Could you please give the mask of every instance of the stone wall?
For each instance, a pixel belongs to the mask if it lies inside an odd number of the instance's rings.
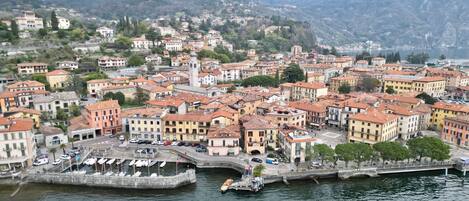
[[[186,172],[173,176],[144,177],[128,177],[96,175],[84,175],[69,173],[54,173],[34,174],[28,175],[28,181],[34,183],[47,183],[51,184],[74,185],[97,187],[122,188],[135,189],[173,189],[185,185],[191,184],[196,182],[196,177],[195,170],[187,170]]]

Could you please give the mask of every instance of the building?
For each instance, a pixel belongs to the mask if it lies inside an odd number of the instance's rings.
[[[41,134],[44,140],[44,145],[48,148],[57,148],[62,144],[67,144],[68,142],[68,136],[64,134],[64,133],[60,128],[49,126],[42,126],[39,130],[40,136]],[[37,133],[36,136],[38,135]]]
[[[78,62],[74,61],[60,61],[62,62],[57,62],[56,65],[57,65],[57,69],[62,70],[72,71],[78,69],[79,65],[78,67]]]
[[[58,28],[61,29],[69,29],[70,27],[70,21],[67,19],[63,17],[57,17],[58,23]]]
[[[311,133],[303,129],[293,126],[283,126],[279,131],[279,142],[285,156],[286,156],[290,163],[297,163],[304,162],[307,155],[307,150],[311,150],[315,144],[321,144],[320,140],[314,137],[313,133]]]
[[[21,64],[17,64],[17,66],[18,74],[23,75],[27,75],[43,73],[47,73],[48,71],[48,65],[45,63],[19,63]]]
[[[448,117],[444,119],[444,126],[441,132],[441,139],[446,142],[449,143],[462,147],[469,148],[469,116],[465,115],[463,116]]]
[[[273,148],[277,148],[278,130],[277,125],[273,124],[265,118],[256,115],[252,116],[248,115],[241,119],[242,123],[242,129],[244,144],[243,149],[244,147],[244,152],[251,154],[262,154],[266,153],[267,147],[269,146]]]
[[[324,83],[325,81],[325,77],[322,73],[310,72],[308,73],[307,74],[307,82],[312,83],[316,82],[320,82]]]
[[[11,120],[4,118],[0,118],[0,165],[1,169],[13,170],[13,166],[21,165],[21,167],[32,166],[33,161],[36,157],[36,144],[34,138],[33,127],[34,123],[30,120],[26,119],[15,119]]]
[[[57,89],[63,88],[69,85],[69,84],[71,77],[70,73],[64,70],[56,70],[46,73],[46,79],[48,82],[50,86],[50,88],[54,90]]]
[[[290,98],[290,100],[295,101],[306,99],[313,101],[316,101],[319,96],[327,95],[328,91],[328,90],[324,83],[318,83],[320,82],[312,83],[298,82],[291,85]]]
[[[162,132],[163,134],[163,122],[162,118],[166,113],[166,111],[158,108],[144,108],[142,109],[137,109],[137,111],[134,111],[132,115],[127,116],[127,120],[129,128],[130,137],[134,139],[151,140],[155,140],[162,141],[163,139]]]
[[[145,36],[145,35],[140,36],[142,37],[132,38],[132,48],[137,49],[150,49],[152,44],[152,41],[146,39]]]
[[[407,140],[413,137],[416,137],[419,130],[419,113],[413,112],[412,110],[408,110],[407,108],[399,106],[399,105],[388,104],[379,105],[381,110],[382,108],[384,112],[398,116],[398,128],[399,138],[402,139]]]
[[[16,92],[33,91],[45,91],[45,86],[44,84],[37,81],[34,81],[29,80],[25,81],[20,81],[6,86],[6,90],[10,92]]]
[[[171,96],[172,94],[172,90],[169,89],[164,87],[153,84],[146,84],[139,87],[142,89],[143,93],[148,94],[149,98],[149,100],[154,100],[163,98],[167,96]]]
[[[182,40],[176,39],[171,39],[169,40],[165,40],[164,42],[165,46],[165,50],[172,52],[178,52],[183,50],[183,45]]]
[[[441,130],[443,128],[444,124],[444,120],[445,118],[454,117],[458,116],[469,115],[469,106],[465,105],[455,104],[451,104],[442,102],[438,102],[431,106],[432,110],[432,113],[430,121],[430,125],[435,129]]]
[[[289,107],[290,107],[307,112],[306,113],[306,126],[312,128],[318,129],[322,129],[326,127],[327,112],[327,108],[323,105],[320,103],[312,103],[305,101],[299,101],[297,102],[289,102]]]
[[[107,27],[100,27],[96,29],[96,32],[100,34],[102,37],[107,38],[113,38],[114,36],[114,30]]]
[[[112,69],[119,68],[127,66],[127,59],[125,58],[117,57],[113,57],[103,56],[98,59],[98,66],[102,69],[107,70]]]
[[[302,53],[302,47],[298,45],[295,45],[291,47],[291,55],[293,56],[297,56],[302,55],[303,51]]]
[[[86,119],[89,126],[96,129],[96,136],[111,134],[116,134],[121,132],[122,130],[120,115],[121,110],[117,100],[110,100],[106,101],[103,101],[85,106],[86,114]]]
[[[415,76],[393,75],[386,75],[384,78],[384,82],[383,89],[386,90],[391,87],[396,93],[401,94],[399,93],[418,92],[422,93],[424,92],[433,97],[440,97],[444,95],[445,89],[445,82],[446,84],[445,78],[441,77],[419,77]]]
[[[195,54],[192,54],[189,63],[189,85],[193,87],[200,87],[199,77],[200,63],[197,58]]]
[[[340,77],[335,77],[330,79],[330,81],[329,90],[333,92],[339,92],[339,88],[343,85],[347,85],[350,86],[352,91],[356,88],[357,84],[358,84],[359,78],[355,76],[338,76]]]
[[[34,124],[34,128],[39,128],[41,124],[41,122],[40,115],[41,117],[41,112],[36,110],[22,107],[13,107],[15,108],[11,108],[10,111],[3,112],[3,117],[10,119],[30,119],[32,120]]]
[[[381,57],[374,57],[373,59],[372,57],[371,64],[373,66],[375,66],[380,67],[384,65],[385,63],[386,65],[386,59]]]
[[[163,118],[164,122],[164,128],[165,130],[163,135],[165,140],[171,140],[186,141],[197,142],[206,141],[208,131],[210,127],[212,119],[211,115],[206,113],[200,112],[191,112],[193,113],[179,114],[168,114]]]
[[[207,135],[208,143],[207,149],[210,156],[235,156],[239,155],[240,149],[240,129],[238,125],[232,125],[227,127],[223,126],[212,126],[209,130]]]
[[[279,127],[283,125],[290,125],[295,126],[301,128],[305,128],[306,124],[306,118],[307,114],[305,111],[290,107],[282,107],[278,106],[280,107],[273,107],[271,111],[265,114],[265,115],[271,122],[275,124]]]
[[[52,118],[57,118],[57,111],[61,110],[66,113],[71,113],[71,107],[74,106],[79,107],[80,103],[80,99],[76,93],[72,91],[68,91],[64,92],[57,92],[49,94],[34,95],[32,100],[35,110],[48,114]]]
[[[374,144],[380,142],[389,141],[394,140],[398,138],[398,116],[392,114],[388,114],[374,109],[372,109],[365,112],[355,114],[349,117],[349,121],[347,141],[352,142],[361,142],[369,144]]]
[[[31,30],[38,30],[44,28],[43,19],[35,16],[37,15],[32,11],[25,11],[24,10],[23,15],[24,16],[16,17],[16,22],[20,31]]]

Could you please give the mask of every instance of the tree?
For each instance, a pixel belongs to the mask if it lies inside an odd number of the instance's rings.
[[[255,86],[272,87],[276,85],[276,81],[274,77],[264,75],[260,75],[258,76],[254,76],[243,80],[241,85],[244,87]]]
[[[390,94],[394,94],[395,93],[395,89],[394,91],[393,87],[389,86],[388,85],[385,91],[386,93]]]
[[[128,60],[128,65],[131,66],[140,66],[144,64],[145,62],[144,58],[140,57],[142,56],[136,55],[132,55]]]
[[[103,97],[104,100],[113,100],[114,96],[115,96],[113,92],[107,92]]]
[[[10,24],[11,32],[11,33],[14,39],[20,38],[19,37],[19,29],[17,24],[15,20],[11,20],[11,26]]]
[[[380,83],[381,82],[377,79],[372,77],[365,77],[360,83],[358,87],[359,88],[364,91],[367,92],[372,92],[377,88],[379,87]]]
[[[57,109],[56,119],[59,120],[64,121],[68,119],[68,115],[63,109],[59,108],[60,109]]]
[[[150,40],[151,42],[152,40],[152,46],[155,47],[155,41],[160,39],[161,37],[160,33],[154,30],[156,29],[152,28],[151,28],[146,35],[146,39]]]
[[[439,57],[439,60],[445,60],[446,58],[447,57],[443,54],[442,53]]]
[[[344,83],[341,85],[340,86],[338,89],[339,93],[342,94],[347,94],[351,92],[351,87],[347,82],[345,83]]]
[[[46,90],[50,90],[50,85],[46,78],[47,77],[43,74],[34,74],[32,77],[32,79],[41,83],[45,85]]]
[[[46,29],[42,28],[38,30],[38,33],[39,37],[44,38],[48,35],[48,31]]]
[[[420,138],[416,138],[412,139],[407,142],[407,145],[411,154],[416,157],[417,157],[420,162],[422,157],[428,157],[432,159],[430,160],[436,160],[440,161],[445,160],[450,158],[450,147],[444,143],[444,142],[437,138],[433,137],[424,137]]]
[[[331,54],[337,56],[339,56],[337,51],[335,47],[332,47],[330,53]]]
[[[415,97],[425,101],[426,104],[428,104],[432,105],[436,103],[437,102],[439,101],[426,93],[424,92],[420,94]]]
[[[227,93],[232,93],[235,89],[236,91],[236,87],[233,85],[227,89]]]
[[[66,154],[65,147],[66,149],[66,145],[64,144],[60,144],[60,148],[62,149],[64,156]]]
[[[313,146],[314,154],[315,156],[320,158],[322,165],[324,162],[324,160],[332,162],[334,161],[334,150],[330,147],[324,144],[317,144]]]
[[[118,49],[123,49],[125,50],[130,49],[133,43],[131,39],[127,37],[123,36],[119,36],[116,40],[115,43]]]
[[[137,90],[135,101],[137,104],[142,105],[147,101],[149,100],[149,96],[148,94],[144,92],[142,88],[138,87]]]
[[[409,150],[404,146],[399,143],[395,142],[380,142],[373,145],[373,149],[379,153],[381,158],[383,159],[383,163],[386,161],[399,161],[407,159],[409,156]]]
[[[51,14],[51,24],[52,30],[59,30],[58,24],[59,25],[58,19],[55,11],[52,11]]]
[[[101,79],[107,79],[108,77],[105,73],[101,72],[94,72],[86,74],[85,79],[84,77],[84,81],[96,80]]]
[[[282,80],[285,82],[293,83],[304,80],[304,73],[303,71],[298,64],[290,64],[284,71],[282,76]]]
[[[53,154],[53,156],[54,162],[56,160],[56,156],[55,155],[57,151],[57,149],[55,148],[51,148],[50,147],[49,152]]]
[[[113,99],[118,101],[119,105],[121,105],[125,104],[125,95],[121,92],[116,92],[114,95]]]
[[[409,63],[414,64],[425,64],[426,61],[430,58],[428,54],[426,53],[421,53],[415,54],[413,51],[412,53],[408,55],[406,59]]]
[[[63,39],[67,37],[67,32],[63,30],[59,30],[57,33],[57,37],[61,39]]]
[[[277,69],[276,71],[274,79],[275,77],[275,86],[273,87],[278,88],[280,84],[280,77],[279,72]]]
[[[344,144],[338,144],[335,148],[335,152],[339,159],[345,162],[346,166],[347,168],[348,166],[349,161],[355,160],[354,159],[354,155],[352,151],[355,148],[352,143],[348,143]]]
[[[79,106],[78,106],[74,104],[70,106],[70,112],[73,117],[76,117],[81,115],[81,112]]]
[[[256,177],[260,177],[262,176],[262,172],[265,170],[265,166],[261,164],[257,165],[256,165],[253,170],[253,175]]]
[[[373,151],[369,145],[364,143],[353,143],[353,149],[350,151],[353,153],[354,157],[353,157],[355,162],[357,163],[358,168],[360,168],[360,164],[365,161],[367,161],[371,159],[373,155]]]

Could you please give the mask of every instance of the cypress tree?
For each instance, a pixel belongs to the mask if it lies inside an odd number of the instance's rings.
[[[51,16],[51,26],[53,30],[57,30],[59,29],[58,25],[59,25],[58,19],[56,14],[55,11],[52,11]]]

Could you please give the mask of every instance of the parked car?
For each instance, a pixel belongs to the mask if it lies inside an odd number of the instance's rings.
[[[109,134],[109,138],[115,138],[117,136],[113,134],[111,134],[110,136]]]
[[[62,163],[62,159],[58,158],[60,159],[56,159],[52,164],[54,165],[58,165]]]
[[[313,161],[311,165],[312,165],[312,167],[318,168],[322,167],[322,164],[321,163],[317,161]]]
[[[254,157],[254,158],[251,159],[252,162],[262,163],[263,162],[262,159]]]
[[[62,156],[61,154],[60,159],[65,160],[70,160],[71,158],[71,156],[66,154],[63,155]]]
[[[266,158],[265,162],[268,164],[278,165],[279,163],[279,161],[277,159],[273,158]]]
[[[185,144],[185,142],[180,142],[176,145],[179,146],[184,146]]]
[[[165,142],[161,141],[156,140],[151,143],[153,145],[163,145],[164,143]]]
[[[120,135],[119,138],[120,141],[125,141],[125,139],[124,135]]]
[[[172,142],[168,140],[169,141],[165,141],[164,144],[164,146],[168,146],[172,144]]]
[[[207,149],[204,147],[197,147],[196,150],[196,152],[207,152]]]
[[[192,147],[199,147],[201,145],[198,143],[192,143]]]
[[[174,141],[170,144],[173,146],[178,146],[179,142],[175,141]]]
[[[185,147],[191,146],[191,143],[190,142],[186,142],[185,141],[184,146],[187,146]]]
[[[143,144],[152,144],[152,141],[150,140],[145,140],[144,139]]]
[[[39,166],[48,164],[49,162],[48,158],[40,158],[36,159],[33,163],[33,166]]]
[[[132,139],[131,140],[130,138],[129,143],[138,143],[138,140],[134,138]]]

